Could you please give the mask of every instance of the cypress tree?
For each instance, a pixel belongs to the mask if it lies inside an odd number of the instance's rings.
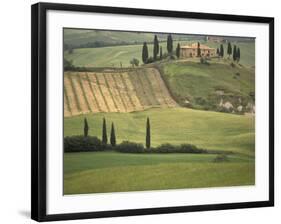
[[[198,41],[197,46],[197,57],[201,57],[201,53],[200,44]]]
[[[233,52],[233,60],[236,61],[237,57],[236,59],[237,54],[236,45],[234,45]]]
[[[237,54],[236,59],[239,63],[240,59],[240,48],[237,49]]]
[[[220,55],[220,51],[218,47],[216,52],[219,57]]]
[[[223,59],[224,55],[224,48],[222,43],[220,46],[220,55]]]
[[[163,57],[162,52],[162,47],[160,47],[160,59],[161,61]]]
[[[146,148],[150,148],[151,142],[150,127],[150,121],[148,116],[146,126]]]
[[[84,137],[87,137],[88,135],[89,128],[88,123],[86,118],[84,118]]]
[[[112,121],[111,129],[110,142],[113,147],[116,146],[116,140],[115,131],[114,124]]]
[[[148,43],[144,42],[142,50],[142,59],[144,64],[145,64],[147,63],[148,55],[149,57],[148,53],[148,49],[147,44]]]
[[[232,49],[231,44],[232,43],[228,42],[227,53],[229,56],[229,58],[232,54]]]
[[[178,43],[176,50],[176,54],[177,58],[180,58],[180,44]]]
[[[173,42],[171,34],[169,34],[167,38],[167,50],[170,55],[172,55],[173,47]]]
[[[106,125],[106,121],[104,117],[103,119],[102,134],[102,142],[103,144],[107,144],[107,136]]]
[[[158,39],[156,34],[154,37],[153,55],[154,60],[158,59],[157,58],[157,56],[159,52],[159,44]]]

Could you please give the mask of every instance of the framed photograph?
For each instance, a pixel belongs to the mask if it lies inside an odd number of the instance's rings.
[[[32,220],[46,221],[153,214],[274,206],[274,18],[158,10],[44,3],[32,5]]]

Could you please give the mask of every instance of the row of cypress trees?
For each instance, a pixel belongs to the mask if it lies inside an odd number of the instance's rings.
[[[150,122],[149,117],[147,117],[146,128],[146,148],[150,148],[151,144],[150,124]],[[107,119],[103,118],[102,133],[102,142],[105,146],[108,142],[107,131],[106,120]],[[111,125],[110,140],[110,145],[114,147],[115,145],[116,147],[116,137],[114,124],[112,121]],[[87,119],[85,117],[84,119],[84,137],[88,137],[89,129],[90,129],[88,123]]]
[[[156,61],[159,53],[159,59],[162,60],[163,56],[162,48],[159,44],[158,38],[156,34],[154,37],[153,46],[153,61]],[[150,63],[151,61],[149,55],[148,49],[147,42],[145,42],[143,43],[142,54],[142,60],[144,64]],[[173,54],[173,39],[171,34],[170,33],[167,37],[167,51],[170,56]],[[176,50],[176,54],[179,58],[179,53],[180,47],[178,43]]]
[[[232,49],[232,46],[230,42],[228,42],[227,49],[227,53],[229,57],[230,58],[232,54],[232,58],[234,62],[235,61],[239,62],[240,60],[240,48],[238,46],[234,45]],[[217,47],[217,54],[221,57],[223,58],[224,56],[224,48],[222,43],[218,49]]]

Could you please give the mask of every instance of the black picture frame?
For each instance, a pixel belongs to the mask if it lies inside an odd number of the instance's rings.
[[[31,173],[32,177],[31,184],[31,218],[37,221],[69,220],[78,219],[108,217],[125,216],[155,214],[215,210],[246,208],[274,206],[274,18],[233,15],[188,12],[178,11],[169,11],[145,9],[110,7],[82,5],[66,4],[44,3],[32,4],[32,14],[31,21],[32,29],[31,33],[32,39],[31,55],[32,63],[31,67],[32,79],[31,88],[32,102],[31,114],[32,138]],[[46,111],[47,107],[46,102],[46,15],[47,10],[57,10],[81,12],[93,12],[130,15],[153,16],[199,19],[222,21],[249,22],[268,24],[269,26],[269,123],[269,200],[263,201],[236,203],[214,204],[189,206],[166,207],[108,211],[77,213],[47,215],[46,212],[46,132],[47,116]]]

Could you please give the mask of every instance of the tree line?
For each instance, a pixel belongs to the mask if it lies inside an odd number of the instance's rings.
[[[229,41],[227,47],[227,52],[228,58],[231,58],[232,56],[233,61],[239,62],[240,60],[240,49],[239,47],[235,45],[232,47],[231,43]],[[217,53],[216,51],[217,55],[219,55],[222,59],[224,56],[224,47],[222,43],[217,49]]]
[[[145,140],[146,142],[146,147],[148,150],[151,146],[151,142],[150,125],[150,121],[149,117],[147,117],[146,126],[146,136]],[[102,127],[102,137],[101,141],[103,145],[107,145],[108,144],[107,129],[106,120],[107,119],[103,118]],[[114,123],[112,121],[111,125],[110,138],[110,145],[113,147],[117,146],[116,145],[116,136]],[[90,128],[88,123],[87,118],[84,118],[84,138],[90,137],[89,136],[89,130]]]
[[[86,118],[84,118],[84,134],[76,136],[68,136],[64,137],[64,152],[90,152],[97,151],[114,150],[119,152],[128,153],[218,153],[214,151],[209,151],[205,149],[199,148],[194,145],[190,144],[173,145],[168,143],[162,144],[156,147],[151,147],[151,132],[150,120],[147,116],[146,123],[146,128],[145,147],[141,144],[136,142],[124,141],[117,145],[116,138],[116,133],[115,127],[113,122],[111,123],[110,140],[110,144],[108,144],[107,129],[106,120],[107,119],[103,118],[102,125],[102,138],[101,140],[95,136],[89,136],[89,132],[90,128],[88,122]]]
[[[163,51],[162,46],[159,45],[159,41],[157,35],[154,36],[153,47],[152,56],[149,56],[148,43],[146,42],[143,43],[142,52],[142,60],[144,64],[146,64],[154,62],[158,60],[161,60],[165,58],[175,59],[174,55],[173,46],[173,39],[171,34],[170,33],[167,37],[166,45],[167,53],[163,53]],[[180,45],[178,42],[175,53],[178,59],[180,56]]]

